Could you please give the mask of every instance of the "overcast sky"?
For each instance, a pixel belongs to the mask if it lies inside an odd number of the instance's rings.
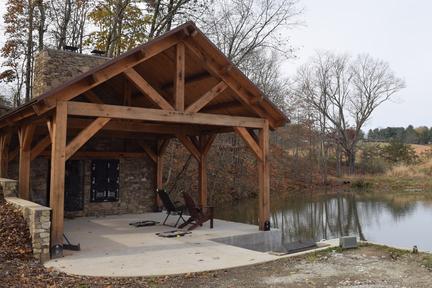
[[[303,19],[306,25],[291,32],[293,45],[299,49],[297,53],[298,59],[284,65],[284,72],[291,74],[295,71],[297,67],[318,51],[327,50],[352,54],[367,53],[373,56],[387,61],[398,76],[404,79],[407,87],[396,95],[395,100],[390,103],[385,103],[374,113],[373,117],[367,124],[367,128],[394,126],[421,125],[432,126],[432,39],[431,35],[432,23],[432,1],[427,0],[303,0],[301,2],[305,8]]]
[[[297,59],[285,63],[283,71],[288,75],[292,75],[298,66],[305,62],[318,51],[327,50],[355,55],[361,53],[368,53],[374,57],[380,58],[388,62],[397,75],[406,81],[407,88],[398,93],[392,102],[383,104],[374,114],[372,119],[367,123],[366,129],[377,127],[419,125],[432,126],[432,39],[431,35],[432,23],[432,0],[300,0],[300,4],[306,9],[301,18],[306,24],[288,32],[292,37],[292,45],[298,49],[296,53]],[[0,0],[0,4],[4,6],[5,0]],[[0,44],[5,39],[0,35]],[[0,9],[2,15],[5,9]],[[0,27],[3,31],[2,22]]]

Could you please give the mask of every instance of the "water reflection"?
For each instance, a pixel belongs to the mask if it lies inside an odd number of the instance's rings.
[[[272,212],[271,217],[272,227],[280,229],[283,243],[312,239],[316,241],[323,239],[330,239],[348,235],[357,235],[361,239],[390,245],[409,248],[416,244],[423,250],[432,251],[432,234],[426,229],[432,223],[432,208],[429,201],[421,200],[416,195],[407,198],[407,194],[353,193],[339,193],[339,194],[315,196],[311,194],[291,197],[281,196],[272,198]],[[257,224],[257,200],[243,202],[223,209],[217,209],[217,217],[228,220],[253,224]]]

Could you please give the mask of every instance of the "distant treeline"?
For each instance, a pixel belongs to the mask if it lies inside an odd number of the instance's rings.
[[[414,128],[411,124],[407,127],[392,127],[371,129],[368,131],[367,138],[370,141],[380,141],[385,142],[396,141],[408,144],[427,144],[432,143],[432,127],[430,128],[423,126],[418,127]]]

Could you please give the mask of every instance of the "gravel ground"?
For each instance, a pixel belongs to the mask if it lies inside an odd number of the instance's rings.
[[[432,273],[430,269],[432,256],[423,254],[412,254],[406,251],[402,251],[382,246],[369,245],[356,249],[342,252],[329,250],[323,252],[310,254],[302,257],[286,258],[264,264],[208,273],[206,278],[196,277],[185,278],[179,277],[163,284],[162,287],[352,287],[360,288],[421,287],[432,287]]]
[[[212,272],[198,273],[174,276],[146,278],[112,278],[72,276],[46,268],[32,259],[28,230],[20,213],[8,204],[0,204],[0,287],[154,287],[327,287],[379,288],[402,287],[432,287],[432,255],[419,253],[415,254],[382,246],[368,245],[355,250],[341,251],[329,250],[300,257],[282,258],[275,261],[262,264]]]

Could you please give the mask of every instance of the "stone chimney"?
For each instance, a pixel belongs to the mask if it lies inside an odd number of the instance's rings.
[[[111,58],[84,54],[67,51],[51,49],[44,49],[35,56],[33,82],[32,92],[33,98],[38,96],[60,85],[74,77],[104,63]]]

